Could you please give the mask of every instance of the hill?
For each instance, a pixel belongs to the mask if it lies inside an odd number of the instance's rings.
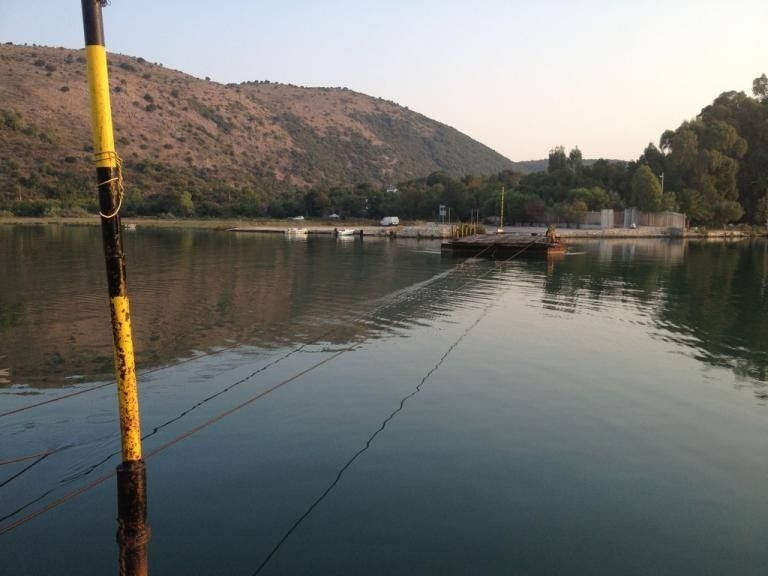
[[[147,202],[184,202],[173,196],[187,190],[204,213],[206,202],[216,204],[223,198],[250,201],[261,212],[274,197],[301,190],[368,183],[384,185],[443,171],[453,177],[469,173],[488,174],[514,167],[511,161],[461,132],[394,103],[341,88],[309,88],[266,82],[221,85],[133,57],[110,53],[109,63],[116,145],[126,168],[127,206],[147,208]],[[90,125],[84,50],[4,44],[0,46],[0,70],[4,79],[0,86],[0,209],[18,211],[34,203],[34,212],[59,207],[94,208]]]

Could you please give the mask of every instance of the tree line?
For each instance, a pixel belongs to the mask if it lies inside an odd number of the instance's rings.
[[[585,161],[578,146],[567,152],[561,145],[549,151],[546,171],[523,174],[508,169],[492,175],[469,174],[459,178],[440,172],[385,187],[370,183],[337,186],[320,184],[301,189],[264,178],[239,187],[216,183],[204,171],[184,170],[144,161],[126,161],[126,169],[140,188],[143,182],[152,182],[152,191],[144,195],[129,194],[124,204],[124,215],[162,215],[212,217],[322,217],[333,213],[352,218],[379,218],[390,214],[409,219],[437,219],[440,204],[449,207],[454,220],[467,220],[478,211],[482,217],[500,215],[500,192],[504,191],[504,221],[522,223],[579,222],[586,211],[632,207],[649,212],[668,210],[686,212],[691,223],[719,227],[735,221],[764,224],[768,219],[768,79],[765,74],[753,81],[752,96],[736,91],[722,93],[693,120],[685,121],[676,129],[663,132],[658,146],[650,142],[638,159],[629,162],[608,160]],[[0,205],[0,210],[18,215],[46,215],[96,211],[96,201],[87,180],[63,176],[44,186],[45,197],[29,200],[10,193]],[[0,120],[7,129],[15,129],[21,120],[6,113]],[[13,176],[18,167],[0,165],[0,172]]]
[[[366,185],[350,189],[312,190],[307,193],[312,199],[306,205],[308,215],[319,215],[323,209],[335,209],[358,216],[396,214],[404,218],[435,219],[439,204],[448,206],[457,219],[468,219],[475,209],[485,216],[500,214],[500,190],[504,189],[504,220],[510,222],[579,222],[584,212],[606,208],[621,209],[632,206],[646,212],[685,211],[691,223],[717,227],[738,221],[753,224],[765,224],[768,220],[768,77],[764,74],[753,81],[752,96],[734,91],[721,94],[694,119],[662,134],[658,146],[650,142],[637,160],[625,162],[602,159],[586,164],[578,147],[567,152],[561,145],[550,150],[546,171],[523,175],[508,170],[489,176],[468,175],[458,179],[439,173],[397,184],[397,192],[389,194]]]
[[[343,216],[377,218],[389,214],[411,219],[437,219],[440,204],[449,207],[454,218],[468,220],[475,211],[486,217],[500,214],[500,192],[504,190],[504,219],[508,222],[532,223],[551,222],[579,222],[585,211],[634,207],[646,212],[681,211],[686,213],[691,223],[719,227],[735,221],[764,225],[768,219],[768,78],[764,74],[753,81],[753,95],[732,91],[721,94],[694,119],[662,134],[658,146],[650,142],[638,159],[627,162],[601,159],[587,163],[578,147],[567,152],[561,145],[550,150],[545,172],[522,174],[507,170],[491,175],[467,175],[457,178],[438,172],[385,188],[367,183],[333,187],[316,186],[306,190],[283,190],[259,203],[261,214],[279,217],[297,214],[316,217],[337,213]]]

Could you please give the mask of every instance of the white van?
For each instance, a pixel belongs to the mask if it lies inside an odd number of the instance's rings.
[[[380,224],[382,226],[398,226],[400,222],[399,223],[399,218],[396,216],[392,216],[388,217],[385,217],[381,219]]]

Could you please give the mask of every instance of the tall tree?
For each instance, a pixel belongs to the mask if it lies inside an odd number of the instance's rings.
[[[745,210],[748,221],[764,222],[758,213],[758,203],[768,192],[768,96],[768,79],[764,74],[753,81],[754,98],[748,96],[743,92],[724,92],[713,103],[702,110],[700,118],[706,122],[721,121],[733,127],[741,138],[746,142],[746,152],[740,157],[737,178],[738,200]]]
[[[563,146],[557,146],[549,151],[548,164],[548,172],[553,173],[559,170],[563,170],[567,168],[567,159],[564,148]]]
[[[768,99],[768,78],[764,72],[760,77],[753,79],[753,94],[758,100],[763,101]]]
[[[646,164],[650,167],[654,174],[659,175],[665,171],[664,155],[653,143],[649,143],[645,149],[638,162],[642,164]]]
[[[696,191],[700,197],[698,220],[708,224],[722,224],[725,217],[729,220],[741,218],[743,211],[736,216],[737,211],[732,203],[738,203],[739,191],[737,184],[737,177],[739,170],[739,159],[747,152],[747,144],[732,124],[706,114],[706,109],[694,122],[685,122],[675,131],[666,131],[661,138],[662,149],[668,151],[665,161],[667,181],[676,190],[690,189]]]
[[[646,212],[655,212],[661,210],[663,203],[663,199],[660,182],[649,167],[644,164],[638,167],[635,171],[632,178],[632,185],[631,202],[634,207]]]
[[[583,160],[582,153],[578,147],[572,148],[569,153],[568,160],[567,164],[569,169],[576,174],[580,174],[582,170],[583,166]]]

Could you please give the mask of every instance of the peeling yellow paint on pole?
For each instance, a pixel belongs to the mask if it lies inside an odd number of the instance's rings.
[[[108,154],[115,151],[110,100],[106,51],[105,47],[101,45],[88,45],[86,49],[87,71],[91,108],[93,147],[96,158],[96,167],[116,167],[116,162],[114,154]]]
[[[108,72],[101,11],[104,4],[103,0],[81,0],[85,38],[94,152],[94,162],[96,166],[103,243],[109,291],[121,433],[122,457],[123,462],[141,461],[142,456],[138,391],[132,338],[130,310],[127,293],[125,267],[119,210],[122,202],[122,178],[120,161],[115,151],[109,88]]]
[[[130,314],[128,297],[122,296],[111,298],[110,304],[113,333],[113,339],[115,343],[115,366],[118,385],[118,395],[123,461],[141,460],[142,455],[139,410],[134,355],[132,339]]]

